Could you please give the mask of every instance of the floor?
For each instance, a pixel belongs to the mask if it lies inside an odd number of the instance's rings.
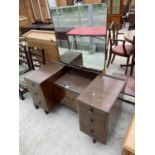
[[[42,109],[35,110],[30,94],[28,93],[24,101],[19,100],[19,121],[20,119],[19,126],[19,148],[20,155],[79,155],[87,155],[85,154],[92,155],[121,155],[121,146],[134,110],[134,106],[130,104],[124,102],[122,111],[121,116],[116,125],[114,132],[109,136],[107,144],[105,145],[99,142],[93,143],[91,138],[79,130],[78,114],[61,105],[57,105],[53,111],[46,115]]]
[[[134,105],[123,102],[123,106],[121,116],[118,121],[114,131],[109,137],[106,145],[99,142],[93,143],[91,138],[79,130],[78,114],[70,110],[65,107],[58,104],[53,111],[51,111],[47,116],[42,109],[35,110],[31,96],[28,92],[24,101],[19,100],[19,149],[20,155],[80,155],[121,155],[121,147],[130,121],[135,108]],[[114,63],[109,66],[106,70],[107,74],[120,73],[124,74],[125,69],[120,68],[120,63],[125,63],[125,58],[116,57]]]

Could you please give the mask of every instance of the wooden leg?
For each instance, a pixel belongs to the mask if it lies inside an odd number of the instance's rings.
[[[111,62],[112,64],[115,58],[115,54],[114,54]]]
[[[19,97],[22,101],[23,100],[25,99],[22,92],[21,92],[19,88]]]
[[[109,59],[107,65],[107,69],[109,65],[111,60],[112,54],[110,51]]]
[[[36,109],[40,109],[39,108],[36,104],[35,107]]]
[[[48,114],[49,112],[45,110],[45,114]]]
[[[96,141],[93,137],[93,143],[96,143]]]
[[[127,74],[129,63],[130,57],[127,57],[127,61],[125,74],[126,76]]]
[[[133,56],[131,66],[130,76],[132,76],[135,63],[134,60],[135,62],[134,58],[135,59]]]
[[[70,51],[70,46],[68,38],[67,40],[68,46],[68,47]]]

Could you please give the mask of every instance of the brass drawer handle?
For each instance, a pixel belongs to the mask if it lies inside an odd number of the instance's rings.
[[[36,95],[38,95],[38,92],[33,93]]]
[[[32,87],[33,86],[36,84],[32,83]]]
[[[95,131],[92,129],[90,129],[90,132],[93,133]]]
[[[89,108],[90,112],[94,112],[94,109],[90,108],[90,110]]]
[[[90,121],[93,122],[94,122],[94,119],[91,118]]]

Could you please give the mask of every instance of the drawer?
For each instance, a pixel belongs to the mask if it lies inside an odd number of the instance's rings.
[[[77,106],[76,99],[78,95],[78,94],[68,90],[65,90],[65,97],[60,101],[61,103],[62,104],[70,108],[75,111],[77,111]]]
[[[78,111],[78,113],[84,113],[90,117],[94,117],[92,118],[99,120],[103,122],[105,118],[106,113],[97,109],[93,107],[83,103],[79,101],[77,101]]]
[[[105,143],[105,137],[104,126],[97,126],[89,124],[89,125],[85,122],[84,121],[80,121],[80,130],[85,133],[89,135],[91,137],[95,139],[104,143]]]
[[[106,119],[105,117],[104,117],[100,119],[97,117],[95,116],[97,115],[89,115],[85,113],[81,112],[79,112],[79,120],[81,120],[85,122],[85,123],[89,125],[90,124],[97,126],[102,126],[100,127],[104,126]]]

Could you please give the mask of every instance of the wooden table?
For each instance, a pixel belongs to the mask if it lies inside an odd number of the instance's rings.
[[[131,43],[133,43],[133,39],[135,35],[135,30],[129,30],[131,31],[127,31],[124,35],[125,40],[126,40]]]
[[[129,127],[127,134],[125,138],[125,142],[124,140],[123,146],[122,155],[135,155],[135,116],[133,116],[133,118]]]
[[[75,42],[75,46],[77,50],[76,36],[82,36],[97,37],[97,36],[100,37],[98,36],[102,37],[100,36],[106,37],[106,26],[79,26],[81,27],[77,27],[73,29],[66,34],[69,36],[73,36]]]
[[[57,46],[56,41],[55,33],[52,31],[47,31],[35,30],[31,30],[23,35],[26,39],[29,45],[31,46],[35,46],[39,48],[43,48],[45,53],[45,57],[47,62],[52,60],[56,61],[60,60],[60,58]]]

